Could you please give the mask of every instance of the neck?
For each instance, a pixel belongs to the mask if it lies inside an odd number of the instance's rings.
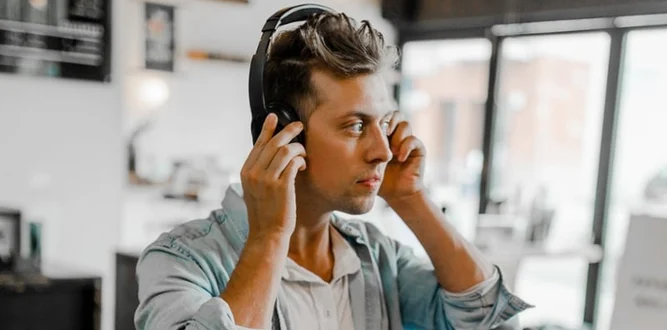
[[[332,276],[334,260],[330,239],[330,225],[331,211],[323,211],[317,207],[317,203],[312,202],[307,194],[297,194],[297,216],[295,229],[291,237],[289,246],[288,257],[295,261],[299,265],[309,270],[320,277],[328,283]]]

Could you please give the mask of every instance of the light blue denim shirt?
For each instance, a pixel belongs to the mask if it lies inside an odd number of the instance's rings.
[[[350,301],[355,330],[442,329],[493,329],[531,306],[508,291],[497,267],[495,279],[462,294],[453,294],[444,290],[437,281],[432,263],[416,257],[410,248],[384,235],[374,226],[364,221],[344,219],[336,215],[331,223],[354,248],[361,262],[361,272],[350,275]],[[241,253],[248,233],[247,214],[240,185],[236,184],[228,189],[221,208],[212,212],[208,218],[189,222],[163,234],[142,252],[137,267],[140,303],[135,314],[135,324],[138,330],[237,330],[234,317],[228,305],[219,295],[225,289]],[[289,330],[297,320],[289,319],[284,315],[279,293],[274,313],[272,329]]]

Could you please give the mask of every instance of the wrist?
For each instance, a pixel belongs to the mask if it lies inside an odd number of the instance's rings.
[[[433,220],[437,221],[444,220],[444,217],[440,209],[430,198],[425,192],[421,191],[420,192],[398,199],[391,200],[388,204],[410,229],[414,231],[415,229],[413,225],[416,223],[423,224],[427,223]]]
[[[427,203],[428,197],[426,193],[422,189],[415,192],[407,195],[391,198],[385,199],[385,202],[393,209],[398,213],[400,211],[406,211],[420,207]]]
[[[289,243],[291,235],[287,232],[278,230],[267,232],[263,232],[250,230],[247,240],[246,245],[251,244],[263,245],[275,247],[278,246],[289,246]]]

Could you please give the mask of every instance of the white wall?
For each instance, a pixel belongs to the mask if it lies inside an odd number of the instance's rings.
[[[123,79],[118,74],[123,63],[122,46],[113,47],[113,73],[111,83],[86,82],[82,81],[0,75],[0,205],[24,208],[33,203],[28,183],[32,180],[51,180],[46,190],[49,216],[45,223],[43,241],[43,255],[45,264],[103,276],[103,329],[110,330],[113,318],[114,248],[120,236],[121,200],[123,180],[124,152],[121,139],[122,115],[121,96]],[[120,15],[114,15],[113,46],[120,45],[123,33]],[[122,11],[122,3],[113,0],[115,13]]]
[[[54,202],[53,217],[45,220],[44,254],[47,262],[55,262],[91,268],[97,271],[103,270],[107,262],[102,258],[104,244],[113,243],[117,233],[121,190],[120,107],[118,88],[114,84],[108,85],[81,82],[45,80],[0,76],[0,88],[3,92],[0,115],[0,148],[1,162],[0,203],[28,207],[32,200],[28,186],[30,181],[37,176],[49,176],[51,181],[48,198]]]

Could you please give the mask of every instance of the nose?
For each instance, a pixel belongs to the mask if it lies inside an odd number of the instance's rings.
[[[370,163],[385,163],[390,161],[392,157],[392,153],[389,145],[389,141],[388,137],[383,129],[378,125],[368,132],[367,137],[367,146],[365,156],[366,154],[366,161]]]

